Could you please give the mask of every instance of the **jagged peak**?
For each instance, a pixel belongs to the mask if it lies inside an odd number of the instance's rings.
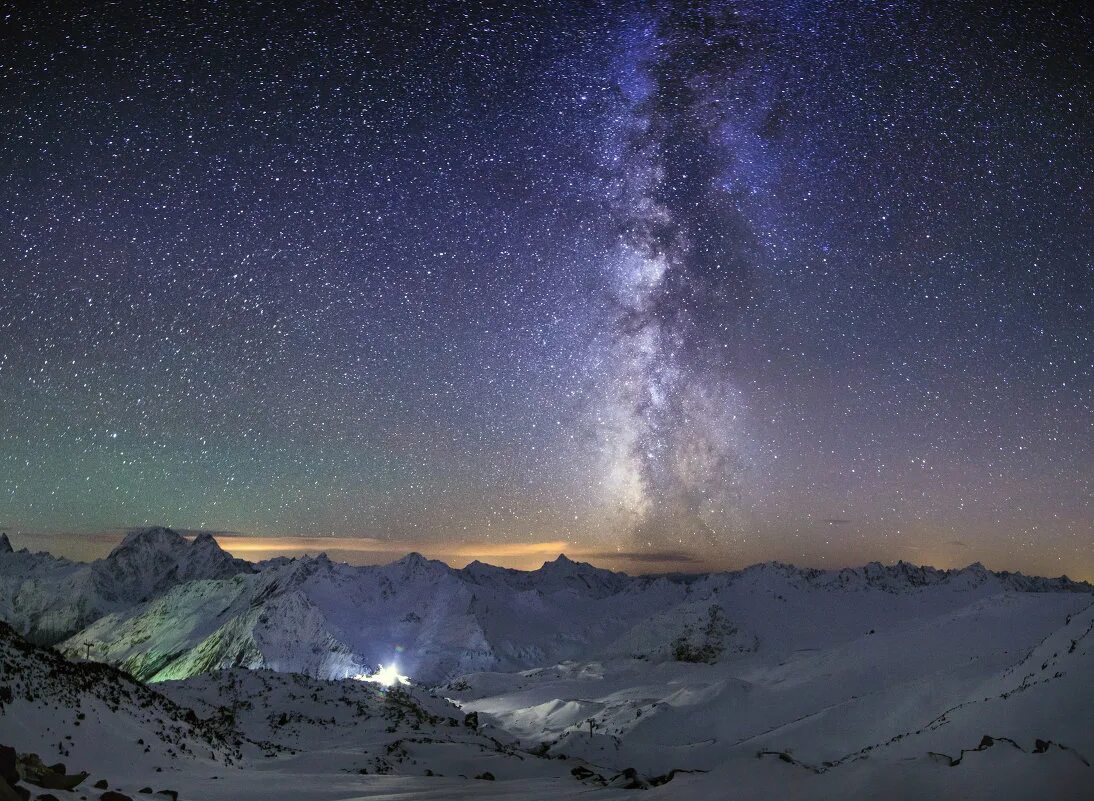
[[[577,562],[567,557],[564,553],[560,553],[554,560],[545,561],[539,570],[575,569],[584,566],[593,567],[584,562]]]
[[[172,546],[185,545],[185,540],[182,535],[167,527],[160,526],[130,530],[123,539],[121,543],[110,552],[108,559],[122,552],[144,546],[155,546],[167,544]]]
[[[799,574],[806,570],[790,564],[775,560],[771,560],[750,565],[735,571],[730,571],[727,575],[736,576],[754,575],[770,571],[786,575]]]
[[[388,566],[399,566],[405,569],[430,569],[441,567],[447,570],[448,566],[437,560],[429,559],[419,552],[413,551],[393,562]]]
[[[0,553],[12,553],[14,550],[6,533],[0,533]]]
[[[97,568],[100,572],[116,570],[125,564],[125,569],[143,571],[150,570],[162,572],[167,566],[174,565],[179,579],[187,580],[196,577],[208,578],[243,572],[254,572],[253,566],[243,560],[233,558],[228,552],[222,549],[213,535],[207,532],[199,533],[192,541],[176,531],[166,527],[158,526],[145,529],[130,531],[119,545],[115,547]]]
[[[509,571],[511,569],[497,566],[476,559],[464,566],[463,571],[470,573],[496,573]]]

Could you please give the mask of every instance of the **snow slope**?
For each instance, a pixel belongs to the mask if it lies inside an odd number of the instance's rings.
[[[924,693],[904,711],[892,708],[884,721],[890,734],[836,757],[825,760],[837,722],[810,719],[732,748],[710,774],[681,776],[666,798],[745,799],[777,797],[789,799],[880,797],[899,799],[959,798],[966,799],[1089,799],[1094,785],[1094,690],[1094,605],[1076,612],[1014,662],[983,679],[966,682],[964,693],[950,694],[959,701],[942,709],[943,698]],[[851,718],[843,718],[845,740],[864,731]]]
[[[120,765],[141,765],[149,782],[154,774],[184,770],[217,771],[236,763],[242,756],[217,729],[198,720],[192,713],[112,667],[95,663],[73,663],[53,652],[27,643],[8,625],[0,623],[0,743],[15,746],[20,753],[39,753],[47,764],[63,760],[72,772],[86,771],[91,774],[85,786],[101,778],[113,779]]]
[[[626,781],[648,786],[649,796],[676,799],[840,799],[851,798],[1088,799],[1094,704],[1088,681],[1094,673],[1094,605],[1055,619],[1053,608],[1023,608],[1025,601],[972,602],[967,610],[891,631],[894,640],[867,651],[848,643],[831,653],[809,652],[764,675],[750,654],[741,665],[635,661],[629,667],[574,663],[512,675],[468,676],[456,685],[492,684],[488,700],[497,705],[503,680],[520,684],[527,700],[548,689],[570,700],[521,706],[528,729],[565,732],[540,758],[500,728],[490,726],[481,707],[477,729],[437,693],[418,687],[394,695],[363,681],[330,682],[266,671],[225,671],[158,685],[167,698],[103,666],[60,666],[57,656],[0,638],[1,684],[17,677],[16,697],[0,714],[0,740],[89,772],[136,797],[139,787],[171,787],[184,799],[318,799],[623,798]],[[676,766],[667,784],[648,761],[662,750]],[[592,707],[614,710],[615,718],[603,715],[592,737],[581,724]],[[1034,618],[1006,642],[984,649],[1010,623]],[[928,652],[902,676],[892,666],[920,651]],[[624,726],[623,708],[647,710],[636,725]],[[856,695],[870,673],[881,673],[867,695]],[[783,722],[794,706],[804,713],[819,704],[817,711]],[[793,704],[777,703],[785,692],[798,695]],[[921,677],[924,660],[939,670]],[[732,677],[752,670],[754,682]],[[963,640],[964,654],[948,655]],[[54,792],[63,801],[80,795]]]

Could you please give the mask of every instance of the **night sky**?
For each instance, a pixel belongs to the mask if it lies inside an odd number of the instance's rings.
[[[87,538],[149,523],[261,537],[335,538],[334,550],[423,551],[457,562],[539,563],[560,550],[615,569],[693,570],[773,559],[830,567],[898,559],[1094,578],[1094,278],[1092,20],[1076,5],[785,2],[417,4],[125,3],[8,5],[0,14],[0,526],[14,534]]]

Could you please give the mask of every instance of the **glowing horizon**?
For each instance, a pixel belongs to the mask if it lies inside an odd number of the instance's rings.
[[[1094,581],[1094,566],[1067,566],[1045,562],[1041,566],[1017,565],[1006,553],[973,551],[959,541],[941,541],[929,548],[911,549],[894,560],[861,548],[838,549],[819,558],[806,558],[787,549],[771,553],[771,549],[738,552],[735,558],[715,559],[700,553],[681,550],[609,551],[576,541],[557,539],[523,543],[464,542],[448,543],[403,541],[393,542],[373,537],[270,536],[210,531],[220,546],[233,556],[255,562],[272,558],[327,554],[330,559],[356,565],[388,564],[414,552],[459,569],[476,560],[500,567],[522,570],[534,570],[564,553],[570,559],[633,575],[677,572],[700,573],[739,569],[762,562],[777,561],[804,567],[831,569],[861,566],[872,561],[890,564],[900,561],[943,569],[962,568],[978,561],[994,571],[1007,571],[1050,577],[1065,575],[1075,580]],[[15,549],[26,547],[81,561],[105,557],[132,528],[92,532],[38,532],[7,529]],[[191,539],[201,532],[177,527],[177,532]]]

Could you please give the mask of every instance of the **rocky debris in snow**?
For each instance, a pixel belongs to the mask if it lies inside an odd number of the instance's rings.
[[[711,604],[708,609],[707,618],[698,630],[687,624],[683,632],[673,643],[672,648],[673,656],[677,661],[697,663],[715,663],[726,648],[727,642],[738,630],[727,622],[723,608],[718,604]]]
[[[59,763],[48,766],[44,764],[38,755],[33,753],[19,755],[17,762],[17,769],[23,780],[30,784],[47,789],[72,790],[86,779],[89,774],[85,772],[70,775],[66,773],[64,763]]]
[[[0,801],[27,800],[32,792],[23,783],[46,789],[71,790],[77,786],[87,777],[87,773],[67,775],[63,764],[45,765],[37,754],[31,753],[19,754],[12,746],[0,745]],[[49,793],[38,797],[53,797]]]
[[[647,789],[651,786],[648,782],[642,779],[634,768],[627,768],[608,780],[607,786],[623,789]]]
[[[179,706],[166,697],[113,667],[96,663],[69,661],[55,651],[30,644],[6,624],[0,622],[0,672],[10,680],[6,688],[21,710],[17,714],[52,721],[41,725],[64,733],[58,743],[56,756],[67,757],[78,747],[72,733],[91,727],[105,726],[104,735],[119,738],[118,746],[127,748],[132,757],[154,751],[170,759],[199,756],[230,764],[239,757],[215,726],[199,720],[193,711]],[[28,761],[19,768],[35,776],[42,773],[43,781],[72,781],[56,777],[64,772]],[[126,741],[118,734],[121,721],[146,733],[144,737]],[[50,789],[65,789],[60,785],[53,784]]]

